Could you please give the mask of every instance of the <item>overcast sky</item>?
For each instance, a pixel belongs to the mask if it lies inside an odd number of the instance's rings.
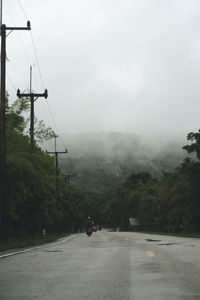
[[[12,32],[7,38],[7,75],[7,88],[10,95],[10,102],[14,101],[17,87],[22,91],[29,87],[29,66],[33,65],[33,88],[35,92],[43,92],[44,88],[48,88],[49,96],[47,100],[40,98],[35,103],[35,115],[40,119],[44,119],[47,124],[55,128],[52,118],[52,113],[58,132],[67,134],[96,131],[114,131],[131,132],[141,135],[170,134],[174,132],[184,136],[190,131],[197,131],[200,127],[200,0],[194,0],[56,0],[3,0],[3,22],[8,26],[26,26],[27,17],[31,21],[32,33],[26,31],[20,32]],[[37,60],[34,53],[34,46],[37,52]],[[38,60],[41,75],[38,70]]]

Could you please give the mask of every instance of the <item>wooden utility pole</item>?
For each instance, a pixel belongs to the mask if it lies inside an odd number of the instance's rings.
[[[20,92],[19,88],[17,91],[17,95],[19,98],[24,97],[29,97],[30,99],[31,106],[30,119],[30,136],[31,152],[35,151],[34,150],[34,102],[40,97],[48,98],[48,93],[46,88],[45,91],[43,94],[39,93],[32,93],[30,90],[30,93],[20,93]]]
[[[1,25],[1,89],[0,98],[1,96],[0,103],[0,159],[0,238],[5,241],[7,238],[7,205],[6,185],[7,187],[6,180],[6,33],[8,29],[11,32],[15,30],[31,30],[30,23],[28,20],[27,27],[7,27],[5,24]]]
[[[76,174],[67,174],[62,176],[66,178],[67,186],[67,192],[69,192],[69,186],[70,178],[76,177]]]
[[[55,151],[51,152],[50,150],[50,152],[46,150],[46,154],[54,154],[56,159],[56,192],[57,206],[59,206],[59,191],[58,178],[59,174],[58,161],[58,154],[63,154],[67,153],[67,148],[64,152],[60,151],[57,151],[56,142],[56,136],[55,139]]]

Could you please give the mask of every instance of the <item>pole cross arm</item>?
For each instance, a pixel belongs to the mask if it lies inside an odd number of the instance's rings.
[[[7,27],[3,24],[2,26],[5,26],[6,30],[31,30],[31,25],[30,21],[27,21],[27,27]]]
[[[63,154],[67,153],[67,149],[66,148],[65,152],[57,152],[59,151],[50,152],[46,150],[46,154],[57,154],[55,155],[59,154]]]
[[[61,153],[60,154],[64,153],[62,154],[66,153],[67,153],[67,148],[64,152],[57,152],[58,154]]]
[[[44,97],[46,99],[48,96],[48,92],[46,88],[44,93],[20,93],[20,92],[19,88],[17,91],[17,95],[19,98],[24,97],[38,97],[36,98],[40,97]]]
[[[48,152],[46,149],[46,154],[55,154],[55,152]]]

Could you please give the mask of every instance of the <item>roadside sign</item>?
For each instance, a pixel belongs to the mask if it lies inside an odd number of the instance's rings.
[[[133,226],[138,225],[138,221],[134,218],[129,218],[129,222],[131,226]]]

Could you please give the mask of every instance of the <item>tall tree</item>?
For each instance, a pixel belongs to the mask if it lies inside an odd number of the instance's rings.
[[[183,149],[187,151],[189,153],[195,153],[199,161],[200,159],[200,128],[199,131],[195,133],[193,132],[188,133],[187,137],[187,141],[188,140],[192,142],[190,145],[183,146]]]

